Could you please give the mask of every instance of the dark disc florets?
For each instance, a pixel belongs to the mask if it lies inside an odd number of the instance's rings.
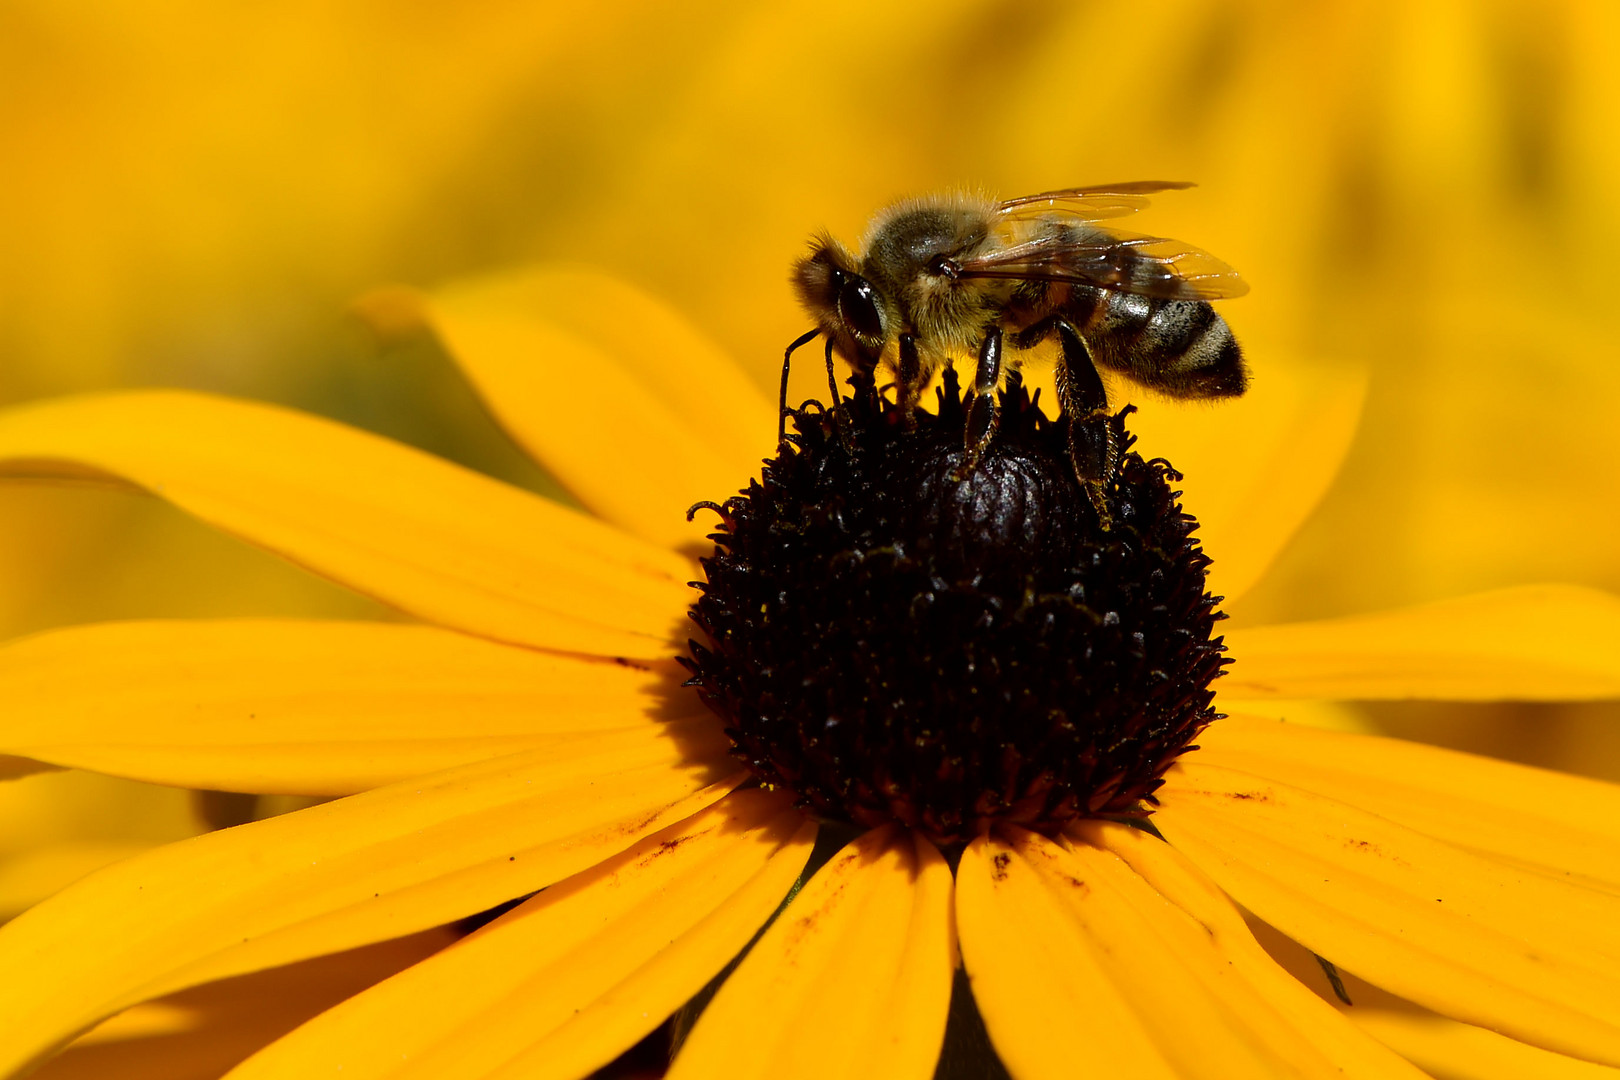
[[[1065,419],[1046,419],[1013,374],[1003,394],[1001,426],[989,451],[963,480],[954,477],[963,456],[964,402],[949,371],[934,414],[918,410],[909,420],[866,383],[834,413],[807,407],[793,414],[799,432],[743,493],[727,502],[692,617],[708,638],[685,661],[701,696],[725,722],[737,754],[763,782],[790,788],[814,815],[868,826],[896,820],[944,844],[966,840],[997,820],[1050,832],[1075,817],[1144,814],[1163,772],[1214,716],[1210,684],[1226,661],[1212,627],[1221,616],[1204,587],[1207,561],[1169,483],[1180,478],[1166,462],[1126,452],[1107,494],[1113,527],[1103,530],[1068,455]],[[1122,412],[1112,420],[1122,446],[1129,446]]]

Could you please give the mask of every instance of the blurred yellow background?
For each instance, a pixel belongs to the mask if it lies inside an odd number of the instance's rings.
[[[1232,0],[1226,3],[926,2],[641,3],[338,2],[229,5],[188,0],[0,1],[0,403],[121,386],[180,385],[284,402],[372,428],[548,492],[555,490],[496,434],[432,342],[378,345],[347,312],[352,298],[384,282],[427,286],[532,260],[596,263],[671,301],[773,390],[782,346],[806,326],[786,286],[786,268],[818,227],[855,240],[871,211],[906,193],[965,186],[1005,195],[1115,179],[1191,179],[1201,187],[1162,197],[1138,227],[1201,245],[1242,270],[1254,292],[1223,307],[1261,379],[1285,366],[1366,366],[1372,377],[1362,428],[1339,482],[1240,616],[1257,619],[1319,618],[1529,581],[1564,580],[1619,590],[1620,338],[1607,279],[1620,231],[1618,8],[1605,0]],[[0,634],[115,616],[297,613],[376,617],[379,610],[136,496],[11,486],[0,492]],[[1367,715],[1392,731],[1620,778],[1620,714],[1608,706],[1452,707],[1387,706]]]

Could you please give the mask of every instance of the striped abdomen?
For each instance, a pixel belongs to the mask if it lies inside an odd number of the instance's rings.
[[[1247,385],[1247,374],[1240,349],[1226,323],[1207,302],[1192,300],[1161,300],[1124,292],[1075,287],[1062,312],[1080,334],[1098,365],[1118,372],[1146,386],[1180,398],[1208,398],[1240,395]]]

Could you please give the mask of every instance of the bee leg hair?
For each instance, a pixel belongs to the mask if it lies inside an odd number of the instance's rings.
[[[1109,417],[1106,392],[1089,350],[1076,330],[1065,320],[1056,323],[1060,341],[1062,358],[1057,368],[1056,386],[1061,408],[1069,420],[1068,439],[1072,463],[1077,477],[1084,487],[1105,532],[1111,528],[1112,518],[1106,503],[1106,490],[1118,466],[1120,451]]]
[[[898,339],[897,400],[905,427],[909,430],[915,427],[915,409],[921,390],[921,365],[915,338],[911,333],[902,333]]]
[[[1062,318],[1057,315],[1051,315],[1030,324],[1014,335],[1013,340],[1016,348],[1020,350],[1030,350],[1043,342],[1051,335]]]
[[[981,344],[974,384],[974,395],[968,410],[964,431],[964,459],[953,472],[953,479],[961,481],[974,471],[999,430],[1000,412],[995,396],[1000,379],[1002,363],[1002,330],[998,327],[991,327]]]

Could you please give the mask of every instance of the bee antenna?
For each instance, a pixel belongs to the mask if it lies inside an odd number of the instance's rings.
[[[779,392],[779,412],[778,445],[779,449],[785,442],[785,425],[787,413],[787,397],[791,357],[794,351],[817,337],[821,332],[820,328],[815,328],[795,339],[787,348],[785,352]]]

